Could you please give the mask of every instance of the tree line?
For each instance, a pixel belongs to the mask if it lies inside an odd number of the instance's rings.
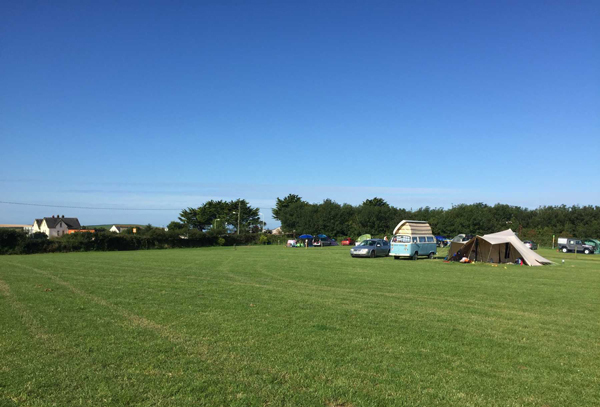
[[[30,235],[21,230],[9,229],[0,229],[0,254],[22,254],[93,251],[120,251],[199,247],[212,246],[225,246],[282,243],[283,237],[254,233],[245,233],[241,234],[231,233],[224,234],[217,230],[202,231],[195,229],[186,230],[183,234],[181,230],[166,230],[149,225],[136,228],[136,233],[129,229],[119,233],[110,232],[104,229],[98,229],[93,232],[79,232],[51,238],[43,233],[37,233]]]
[[[291,194],[283,198],[278,198],[273,213],[275,219],[280,221],[284,232],[291,233],[321,233],[335,237],[355,237],[367,233],[378,236],[391,235],[396,225],[404,219],[428,221],[431,226],[434,234],[452,237],[460,233],[465,233],[482,235],[508,229],[515,231],[523,240],[532,239],[543,245],[551,245],[553,235],[567,237],[592,238],[600,236],[600,206],[542,206],[536,209],[531,209],[503,204],[489,205],[482,203],[456,205],[449,209],[424,207],[415,210],[394,207],[381,198],[368,199],[359,205],[340,204],[330,199],[326,199],[320,203],[309,203],[297,195]]]
[[[284,232],[294,235],[323,233],[334,238],[350,237],[355,238],[366,233],[376,236],[390,236],[398,223],[404,219],[428,221],[434,234],[452,237],[460,233],[476,234],[481,235],[511,228],[523,240],[530,239],[548,247],[554,237],[600,238],[600,206],[543,206],[536,209],[530,209],[503,204],[489,205],[482,203],[456,205],[449,209],[424,207],[414,210],[394,207],[381,198],[368,199],[359,205],[339,204],[329,198],[320,203],[309,203],[297,195],[291,194],[283,198],[277,198],[272,217],[279,221]],[[183,208],[177,220],[170,223],[167,231],[149,226],[138,228],[137,233],[127,230],[120,234],[99,230],[93,233],[74,233],[50,239],[43,233],[29,235],[21,231],[0,229],[0,254],[20,254],[52,252],[124,250],[155,249],[202,246],[282,243],[285,238],[258,233],[264,225],[259,216],[259,209],[251,207],[245,199],[229,201],[209,201],[196,208]]]

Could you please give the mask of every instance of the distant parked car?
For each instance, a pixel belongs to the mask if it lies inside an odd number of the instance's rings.
[[[315,238],[313,241],[313,246],[318,247],[331,246],[332,244],[332,239],[331,239],[327,237],[318,237],[320,238]]]
[[[351,257],[369,257],[373,258],[379,256],[388,256],[390,252],[390,247],[389,242],[382,239],[368,239],[363,241],[357,246],[353,247],[350,251]]]
[[[471,234],[458,234],[450,241],[453,242],[466,242],[472,238],[475,237]]]
[[[535,242],[527,240],[523,242],[525,246],[526,246],[532,250],[537,250],[538,248],[538,244]]]
[[[583,243],[580,239],[572,238],[562,238],[558,237],[558,249],[564,253],[571,252],[575,252],[587,254],[594,254],[594,247],[590,245]]]
[[[344,246],[344,245],[349,246],[351,246],[355,244],[355,242],[354,240],[350,238],[346,238],[341,241],[341,245]]]

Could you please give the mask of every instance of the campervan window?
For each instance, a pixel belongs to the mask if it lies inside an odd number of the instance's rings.
[[[434,242],[434,238],[431,236],[429,236],[426,238],[428,243]]]
[[[426,238],[424,237],[419,237],[419,241],[420,243],[424,243],[426,242]]]
[[[411,237],[407,235],[398,235],[393,238],[393,242],[400,243],[410,243],[411,241]]]
[[[418,238],[415,236],[413,236],[412,241],[413,239],[413,243],[417,243],[418,242]]]

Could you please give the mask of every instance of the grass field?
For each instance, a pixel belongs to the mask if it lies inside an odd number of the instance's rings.
[[[564,255],[541,249],[540,254],[566,264],[538,267],[445,264],[441,260],[395,261],[391,258],[351,259],[347,247],[292,249],[277,246],[148,251],[0,256],[0,406],[132,405],[165,406],[198,405],[380,406],[392,405],[421,406],[600,406],[600,256]]]

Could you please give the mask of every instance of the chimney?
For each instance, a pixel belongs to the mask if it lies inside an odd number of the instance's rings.
[[[64,218],[64,214],[63,213],[62,218]]]
[[[52,214],[52,218],[55,218],[54,214],[53,216]]]

